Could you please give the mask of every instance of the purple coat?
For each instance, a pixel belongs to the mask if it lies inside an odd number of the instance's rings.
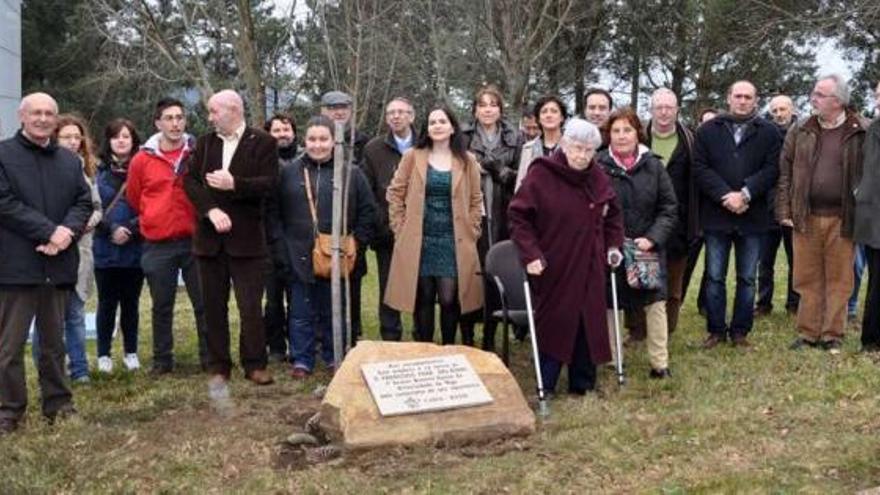
[[[585,329],[592,362],[597,365],[611,360],[606,318],[605,280],[607,276],[606,252],[609,248],[621,246],[623,241],[623,216],[610,180],[594,161],[587,170],[580,171],[570,168],[563,152],[557,151],[550,156],[536,159],[510,204],[508,215],[512,240],[517,244],[523,266],[537,259],[544,260],[545,269],[541,276],[530,277],[535,306],[538,345],[540,352],[570,365],[578,329],[581,323]]]

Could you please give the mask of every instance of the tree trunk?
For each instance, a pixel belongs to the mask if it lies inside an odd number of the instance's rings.
[[[236,47],[235,51],[240,73],[244,81],[251,111],[251,124],[261,128],[266,119],[266,95],[262,80],[258,59],[250,0],[237,0],[239,19],[238,35],[235,42]]]

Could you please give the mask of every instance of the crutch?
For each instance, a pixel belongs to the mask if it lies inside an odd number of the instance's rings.
[[[621,342],[618,302],[617,286],[615,273],[616,269],[612,267],[610,274],[612,293],[615,343],[616,365],[616,372],[619,386],[623,386],[625,382],[625,377],[623,369],[623,354]]]
[[[542,418],[548,417],[550,412],[543,384],[543,379],[540,366],[540,362],[533,309],[528,279],[526,278],[523,282],[529,328],[532,346],[532,351],[537,383],[537,393],[539,402],[538,415]]]

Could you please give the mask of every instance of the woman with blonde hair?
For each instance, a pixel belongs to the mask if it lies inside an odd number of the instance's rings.
[[[92,232],[101,219],[101,204],[94,179],[97,167],[97,162],[87,127],[81,118],[72,114],[63,114],[58,117],[55,138],[59,146],[77,154],[81,160],[85,178],[91,189],[94,211],[87,223],[85,233],[78,241],[79,263],[77,283],[69,298],[65,313],[64,330],[65,346],[70,362],[69,376],[74,383],[87,383],[89,379],[88,363],[85,346],[85,320],[84,305],[89,296],[94,279],[94,267],[92,251]],[[33,345],[33,351],[35,362],[39,360],[39,328],[36,328]]]

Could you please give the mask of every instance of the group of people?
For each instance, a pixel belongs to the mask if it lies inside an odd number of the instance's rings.
[[[404,338],[401,312],[413,313],[413,339],[433,342],[437,304],[441,343],[475,345],[475,324],[500,304],[500,296],[481,268],[492,245],[509,238],[515,244],[533,291],[544,390],[554,391],[563,366],[569,366],[569,392],[582,394],[596,387],[596,366],[612,359],[613,307],[622,309],[632,340],[645,339],[653,379],[671,377],[668,347],[699,252],[705,246],[706,268],[698,302],[707,322],[706,350],[727,341],[747,349],[755,315],[769,312],[776,250],[783,239],[792,269],[786,307],[797,312],[795,349],[818,346],[839,353],[853,286],[855,245],[864,246],[869,274],[861,343],[866,351],[880,350],[880,226],[880,119],[868,126],[849,107],[848,82],[835,75],[818,79],[810,99],[814,114],[798,121],[787,96],[772,98],[770,119],[758,115],[758,89],[747,80],[729,86],[726,111],[704,110],[693,130],[681,122],[677,95],[664,87],[650,95],[650,120],[644,124],[632,107],[615,108],[611,93],[596,87],[585,94],[583,117],[570,117],[566,104],[554,94],[541,97],[516,128],[507,121],[502,91],[488,84],[475,92],[468,126],[443,104],[427,108],[417,130],[414,104],[395,96],[384,106],[387,133],[371,139],[353,126],[351,96],[334,90],[321,96],[320,112],[299,129],[287,114],[274,114],[261,130],[246,125],[243,99],[231,89],[218,92],[207,101],[208,119],[215,130],[196,139],[186,132],[187,110],[181,101],[168,97],[155,104],[154,134],[143,142],[133,123],[121,118],[107,124],[97,154],[85,123],[73,114],[61,115],[52,96],[36,92],[21,100],[19,133],[0,144],[0,432],[15,430],[28,402],[22,354],[31,321],[35,326],[34,357],[39,371],[44,415],[51,420],[74,412],[65,369],[66,353],[72,382],[90,380],[85,350],[84,307],[93,278],[97,287],[97,372],[113,371],[112,340],[118,322],[123,339],[122,366],[138,370],[138,308],[144,280],[152,300],[153,374],[174,370],[174,307],[180,273],[193,308],[201,368],[209,374],[211,391],[222,390],[231,376],[229,294],[233,290],[240,315],[239,354],[245,377],[259,386],[274,382],[266,364],[271,360],[285,361],[296,380],[313,374],[320,359],[333,370],[331,283],[324,261],[333,218],[335,143],[339,127],[354,165],[347,180],[341,266],[354,339],[361,334],[361,286],[368,247],[376,253],[379,285],[379,333],[384,341]],[[732,316],[727,318],[726,280],[730,250],[735,254],[736,285]],[[481,346],[493,351],[496,327],[486,322]],[[614,302],[609,275],[617,279]]]

